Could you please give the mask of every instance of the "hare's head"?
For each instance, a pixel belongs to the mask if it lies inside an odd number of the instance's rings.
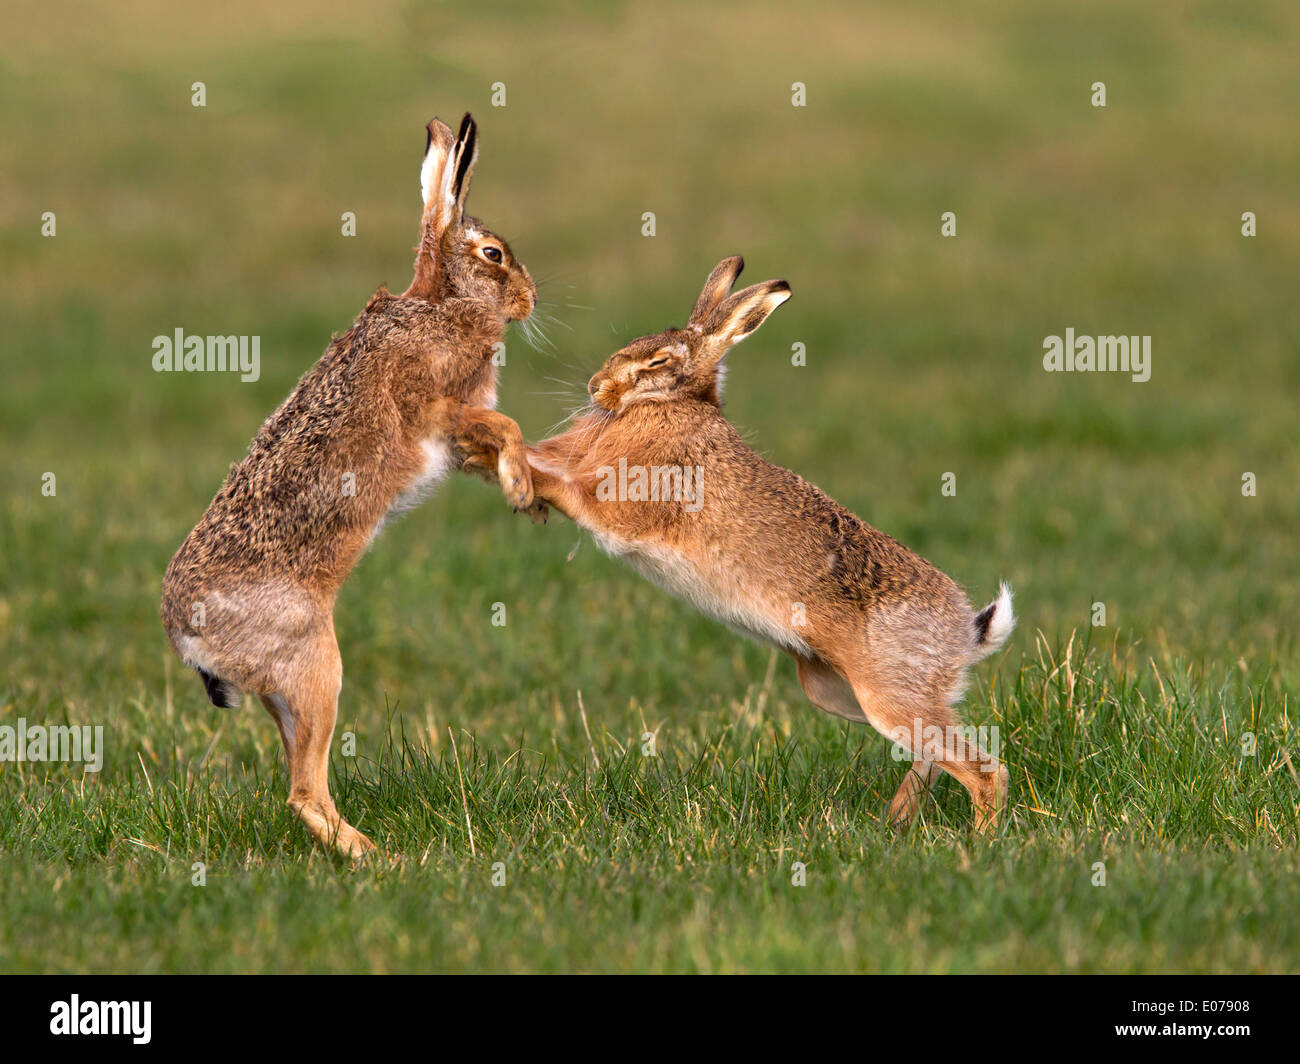
[[[587,390],[598,407],[615,413],[637,403],[698,399],[720,406],[721,363],[729,348],[754,332],[774,309],[790,298],[791,289],[785,280],[769,280],[732,294],[728,293],[745,264],[739,255],[722,260],[709,277],[685,328],[675,328],[637,339],[613,355],[590,381]]]
[[[436,301],[454,297],[479,299],[496,307],[504,319],[524,321],[529,317],[536,303],[536,288],[525,266],[517,260],[507,243],[475,218],[465,214],[465,203],[478,151],[476,123],[468,113],[463,116],[458,135],[436,118],[429,123],[426,150],[421,170],[421,188],[424,204],[421,239],[417,252],[415,278],[405,295]]]

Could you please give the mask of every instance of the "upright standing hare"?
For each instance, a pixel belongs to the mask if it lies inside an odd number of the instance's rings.
[[[424,209],[413,283],[400,297],[381,287],[349,330],[333,342],[261,429],[167,569],[160,608],[166,633],[183,662],[198,671],[215,706],[238,706],[241,690],[257,694],[279,727],[290,770],[290,805],[320,841],[356,857],[374,845],[340,816],[328,791],[328,762],[343,672],[331,615],[340,586],[390,514],[415,505],[473,449],[490,444],[500,456],[495,471],[507,500],[519,510],[532,506],[533,492],[519,427],[495,411],[497,371],[493,356],[510,320],[527,320],[537,300],[533,281],[505,242],[463,211],[477,149],[476,124],[466,114],[457,137],[437,118],[430,123],[421,174]]]
[[[528,448],[536,495],[587,530],[607,553],[625,559],[650,580],[745,634],[776,645],[796,658],[799,682],[812,702],[829,713],[871,725],[910,749],[915,762],[889,808],[896,823],[911,819],[939,766],[957,778],[970,792],[979,828],[993,828],[1005,799],[1007,770],[970,740],[954,712],[968,666],[999,648],[1014,627],[1010,590],[1003,584],[998,599],[976,614],[955,582],[893,539],[868,525],[794,473],[766,462],[750,449],[720,411],[720,363],[730,347],[752,333],[791,293],[785,281],[768,281],[728,295],[744,263],[734,256],[714,268],[686,326],[636,340],[612,356],[588,384],[595,410],[576,419],[569,431]],[[469,461],[492,460],[491,447]]]

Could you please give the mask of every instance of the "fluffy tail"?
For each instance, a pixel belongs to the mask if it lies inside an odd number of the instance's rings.
[[[242,699],[241,692],[237,686],[212,674],[201,668],[196,667],[196,671],[202,680],[211,704],[219,708],[235,708],[240,706]]]
[[[1009,585],[1004,582],[1000,585],[998,598],[985,607],[975,616],[973,624],[975,639],[976,661],[996,652],[1005,642],[1017,623],[1012,604],[1012,593]]]

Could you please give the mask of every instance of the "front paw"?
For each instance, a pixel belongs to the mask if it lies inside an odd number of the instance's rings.
[[[472,456],[462,461],[460,467],[463,472],[477,477],[488,483],[497,483],[496,459],[481,458]]]
[[[530,468],[526,461],[502,455],[498,461],[497,470],[498,479],[506,499],[516,511],[530,509],[534,502],[534,492]]]
[[[456,457],[462,471],[475,475],[490,483],[497,482],[497,470],[500,463],[500,455],[497,448],[480,444],[475,441],[460,441],[456,449]]]

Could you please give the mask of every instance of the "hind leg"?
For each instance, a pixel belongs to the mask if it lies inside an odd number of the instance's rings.
[[[810,701],[826,712],[857,722],[875,724],[868,717],[849,683],[825,660],[796,657],[799,681]],[[889,805],[889,820],[896,825],[904,825],[914,817],[938,772],[934,764],[928,760],[917,759]]]
[[[329,751],[337,715],[337,701],[341,680],[341,661],[333,635],[330,631],[317,641],[312,654],[307,655],[312,668],[297,670],[282,691],[263,696],[262,701],[275,720],[285,747],[290,775],[289,805],[323,846],[335,848],[355,860],[376,848],[370,839],[346,822],[337,811],[328,789]]]
[[[798,681],[811,702],[825,712],[860,723],[867,723],[868,719],[848,682],[825,661],[819,658],[808,658],[796,656]]]
[[[889,815],[891,823],[901,827],[907,825],[915,816],[939,774],[939,768],[935,762],[922,758],[913,761],[912,765],[890,804]]]
[[[990,756],[984,755],[961,759],[948,759],[940,762],[940,766],[965,786],[970,794],[975,815],[975,827],[978,832],[989,834],[995,830],[1006,802],[1009,777],[1006,767]]]
[[[853,689],[872,726],[888,737],[908,747],[916,760],[891,804],[891,812],[897,810],[903,822],[915,812],[915,807],[940,768],[950,774],[968,790],[974,810],[976,830],[987,833],[995,828],[1006,797],[1008,774],[1006,768],[981,748],[972,729],[961,726],[951,706],[941,701],[916,703],[902,696],[884,696],[866,684],[855,684]]]
[[[862,682],[850,683],[825,660],[797,657],[799,682],[811,701],[826,712],[851,720],[868,723],[887,738],[909,749],[915,759],[889,806],[890,821],[901,826],[913,818],[941,769],[956,778],[969,792],[975,813],[975,828],[983,833],[994,830],[1006,797],[1008,776],[1007,769],[959,730],[953,708],[941,702],[910,709],[907,698],[881,696],[874,687]]]

